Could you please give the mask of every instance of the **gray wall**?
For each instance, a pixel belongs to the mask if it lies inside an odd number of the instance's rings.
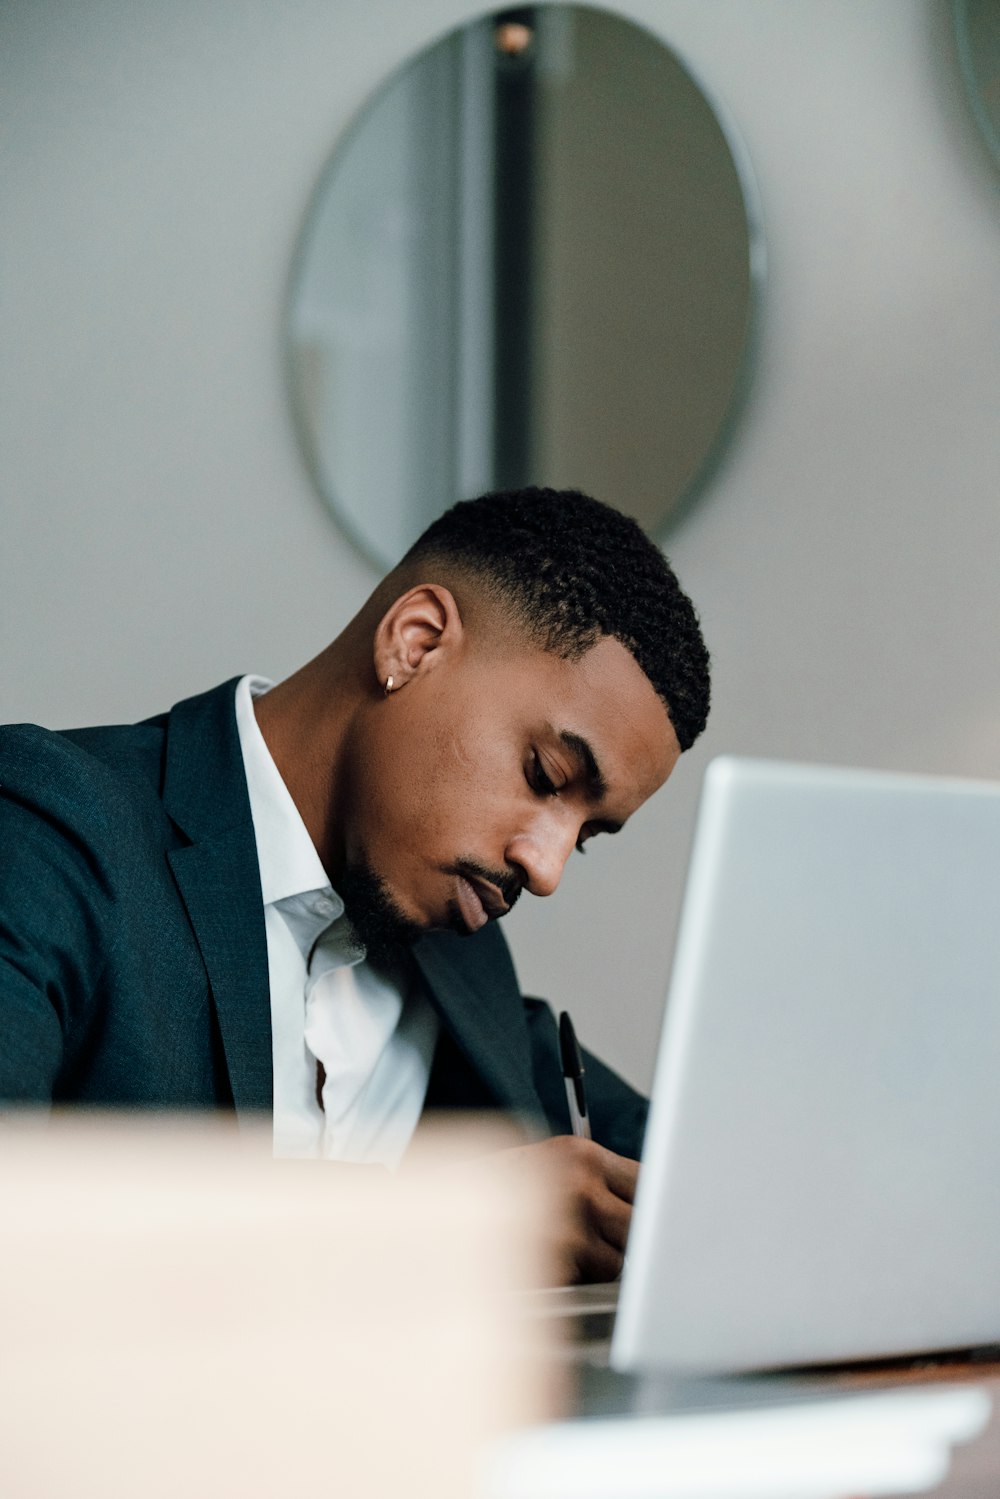
[[[707,757],[723,750],[992,776],[1000,770],[995,583],[1000,535],[1000,192],[960,96],[945,4],[933,0],[633,0],[628,12],[676,45],[731,109],[759,175],[770,254],[770,280],[753,394],[728,463],[669,548],[701,611],[717,665],[713,727],[628,832],[573,868],[554,902],[524,902],[509,925],[525,988],[572,1006],[582,1034],[642,1085],[649,1079],[698,784]],[[58,725],[139,717],[237,671],[285,674],[323,644],[367,593],[374,578],[338,535],[310,489],[292,440],[280,369],[280,310],[289,255],[309,191],[340,130],[386,71],[476,9],[464,0],[241,0],[33,0],[0,8],[2,292],[0,296],[1,715]]]

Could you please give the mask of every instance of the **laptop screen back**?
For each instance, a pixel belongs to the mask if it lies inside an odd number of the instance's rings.
[[[709,766],[700,809],[653,1092],[653,1102],[611,1356],[616,1368],[740,1369],[841,1361],[1000,1342],[1000,785],[724,758]]]

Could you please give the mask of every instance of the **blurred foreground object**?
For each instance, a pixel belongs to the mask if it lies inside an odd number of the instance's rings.
[[[489,1499],[830,1499],[837,1495],[882,1495],[924,1492],[938,1485],[948,1472],[951,1446],[979,1435],[990,1417],[991,1401],[985,1390],[972,1387],[928,1389],[801,1400],[757,1409],[703,1411],[630,1419],[610,1419],[552,1424],[505,1438],[488,1458],[486,1488]]]
[[[340,1494],[470,1499],[481,1443],[548,1408],[537,1332],[510,1316],[508,1294],[540,1278],[530,1228],[545,1212],[531,1185],[454,1167],[450,1134],[429,1132],[403,1175],[269,1160],[269,1125],[258,1139],[225,1123],[72,1118],[42,1128],[19,1122],[0,1129],[0,1328],[0,1494],[158,1499],[193,1491],[220,1499],[333,1489]],[[505,1135],[462,1122],[462,1157],[511,1143]]]

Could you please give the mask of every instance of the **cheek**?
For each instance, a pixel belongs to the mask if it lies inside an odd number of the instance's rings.
[[[401,701],[398,705],[404,712],[394,734],[390,754],[399,760],[402,778],[416,784],[416,795],[427,799],[438,807],[472,801],[483,787],[497,779],[497,735],[485,709],[480,686],[473,693],[451,686],[438,688],[434,682],[425,684],[412,698],[412,709]]]
[[[345,810],[349,858],[360,853],[390,882],[419,864],[447,862],[476,850],[479,826],[497,789],[498,767],[492,758],[486,763],[484,741],[398,712],[388,733],[373,736],[357,755],[350,805]]]

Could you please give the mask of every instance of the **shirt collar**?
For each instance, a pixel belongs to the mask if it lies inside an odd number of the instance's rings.
[[[310,892],[321,892],[333,902],[325,922],[340,916],[344,905],[332,887],[296,805],[276,766],[259,728],[253,708],[253,699],[266,693],[274,684],[265,678],[251,675],[242,678],[237,685],[235,699],[236,719],[246,778],[257,849],[264,906]]]

